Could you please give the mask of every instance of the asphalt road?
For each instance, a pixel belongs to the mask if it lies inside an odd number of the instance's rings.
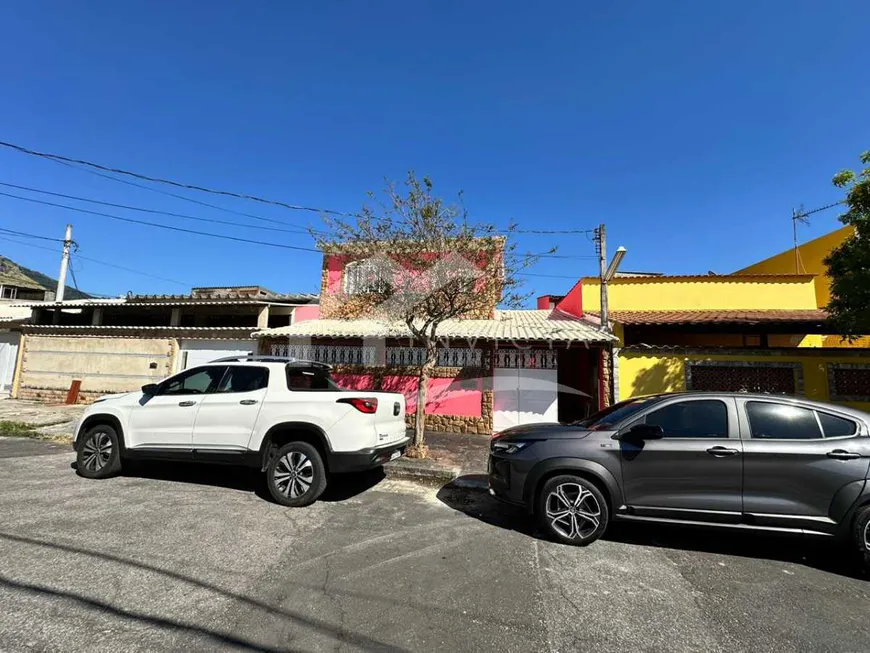
[[[69,449],[25,440],[0,439],[0,651],[451,651],[870,651],[870,583],[834,548],[802,541],[631,527],[616,528],[606,539],[582,550],[540,540],[522,515],[479,492],[454,488],[437,491],[383,480],[378,473],[347,478],[320,502],[307,509],[284,509],[262,498],[257,475],[220,467],[149,465],[108,481],[88,481],[75,475]]]

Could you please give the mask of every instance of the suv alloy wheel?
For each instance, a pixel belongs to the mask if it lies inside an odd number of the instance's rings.
[[[292,442],[281,447],[271,459],[266,470],[267,484],[271,495],[279,504],[295,507],[307,506],[316,501],[324,491],[327,483],[325,466],[317,449],[306,442]]]
[[[609,512],[607,503],[600,491],[595,485],[580,477],[571,475],[561,475],[548,480],[543,487],[538,500],[537,513],[541,524],[552,537],[561,542],[574,545],[585,546],[597,540],[605,531],[609,522]]]

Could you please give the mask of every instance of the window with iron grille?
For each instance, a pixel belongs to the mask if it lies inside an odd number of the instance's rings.
[[[802,382],[801,368],[799,364],[785,363],[770,363],[710,362],[686,363],[686,381],[687,389],[693,391],[741,392],[795,395],[802,393]]]
[[[829,398],[836,401],[870,401],[870,365],[835,363],[827,364],[828,374]]]
[[[347,263],[344,269],[344,291],[348,294],[381,293],[387,292],[390,287],[390,280],[389,275],[378,261],[364,260]]]
[[[480,367],[482,363],[482,350],[473,348],[442,347],[437,349],[437,359],[436,366],[441,367]],[[425,361],[426,352],[424,347],[388,347],[386,351],[386,365],[391,366],[421,366]]]
[[[557,369],[557,351],[549,349],[534,349],[530,350],[508,349],[501,349],[496,351],[495,356],[495,367],[500,368],[541,369]]]
[[[288,356],[296,359],[314,361],[332,365],[375,365],[377,358],[375,346],[316,345],[310,344],[272,344],[270,353],[275,356]]]

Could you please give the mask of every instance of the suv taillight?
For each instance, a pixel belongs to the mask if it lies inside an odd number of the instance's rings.
[[[337,400],[337,403],[343,403],[350,404],[359,411],[366,414],[374,414],[377,410],[378,402],[377,398],[342,398]]]

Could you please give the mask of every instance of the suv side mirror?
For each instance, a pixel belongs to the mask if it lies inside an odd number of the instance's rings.
[[[664,432],[661,426],[657,425],[650,425],[641,423],[634,426],[625,432],[620,434],[620,440],[638,441],[647,440],[660,439],[664,437]]]
[[[156,396],[159,392],[159,385],[151,383],[151,384],[142,385],[141,389],[142,393],[147,396]]]

